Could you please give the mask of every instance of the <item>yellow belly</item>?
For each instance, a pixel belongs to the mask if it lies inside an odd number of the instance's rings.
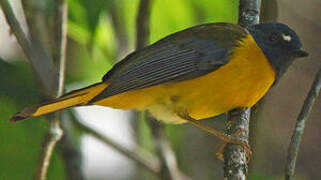
[[[233,53],[232,58],[229,63],[206,75],[190,80],[180,82],[163,84],[139,90],[127,92],[99,101],[95,104],[121,109],[128,109],[149,110],[157,119],[172,123],[181,123],[185,121],[177,116],[177,112],[183,111],[188,112],[190,116],[196,119],[203,119],[217,115],[239,107],[250,107],[257,103],[264,95],[274,82],[276,74],[261,50],[256,44],[251,36],[248,35],[241,43],[240,47],[236,48]]]

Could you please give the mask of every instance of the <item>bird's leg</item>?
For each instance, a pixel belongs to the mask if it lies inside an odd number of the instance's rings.
[[[245,142],[239,139],[234,136],[228,135],[221,132],[217,130],[207,126],[195,119],[191,117],[186,113],[179,113],[178,116],[185,120],[189,121],[189,122],[207,132],[217,137],[221,140],[223,141],[223,145],[220,147],[218,152],[217,155],[219,159],[222,159],[222,152],[226,144],[231,143],[235,144],[240,145],[245,149],[248,157],[250,157],[251,151],[249,146],[248,143]]]
[[[219,147],[218,151],[216,153],[217,158],[223,161],[224,161],[224,157],[223,153],[225,146],[226,148],[227,143],[225,142],[223,142]]]
[[[220,160],[224,161],[223,151],[224,151],[225,146],[229,143],[231,142],[227,142],[223,141],[222,145],[220,145],[219,149],[216,154],[216,155]],[[245,149],[246,153],[247,162],[249,162],[251,157],[252,152],[251,151],[250,146],[246,143],[242,141],[239,138],[238,140],[246,144],[248,145],[246,147],[240,144],[237,145],[240,145]],[[243,133],[248,133],[243,129],[238,129],[236,133],[235,132],[235,136],[231,136],[235,138],[236,137]]]

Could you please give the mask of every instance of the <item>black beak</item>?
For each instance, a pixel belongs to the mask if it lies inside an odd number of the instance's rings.
[[[298,49],[293,51],[293,56],[296,57],[300,58],[310,56],[308,55],[310,54],[305,51],[301,49]]]

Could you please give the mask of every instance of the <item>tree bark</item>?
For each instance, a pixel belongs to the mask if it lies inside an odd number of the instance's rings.
[[[248,169],[248,162],[250,157],[245,157],[247,156],[246,152],[242,146],[233,144],[227,144],[225,148],[223,153],[224,159],[224,177],[229,180],[243,180],[247,179]],[[246,143],[249,143],[249,131],[250,113],[251,111],[249,107],[244,109],[237,109],[230,112],[228,118],[226,126],[226,132],[228,135],[232,135],[236,136]],[[260,4],[260,0],[240,0],[239,9],[239,24],[244,27],[254,24],[259,24]]]

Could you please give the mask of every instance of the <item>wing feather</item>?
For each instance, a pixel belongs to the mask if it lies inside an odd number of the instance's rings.
[[[230,26],[236,27],[236,25],[216,24],[209,24],[210,28],[204,28],[204,25],[192,28],[188,31],[183,31],[176,33],[161,40],[150,46],[144,48],[131,54],[119,63],[115,65],[113,69],[104,76],[103,80],[110,83],[108,87],[100,94],[94,98],[91,102],[97,101],[104,98],[125,92],[144,88],[160,84],[168,83],[191,79],[201,76],[214,70],[227,63],[229,59],[230,51],[233,47],[237,46],[237,42],[246,35],[246,31],[237,26],[237,28],[231,28]],[[214,28],[217,34],[211,34],[207,31]],[[229,33],[234,36],[224,36]],[[194,35],[190,35],[191,31],[195,33]]]

